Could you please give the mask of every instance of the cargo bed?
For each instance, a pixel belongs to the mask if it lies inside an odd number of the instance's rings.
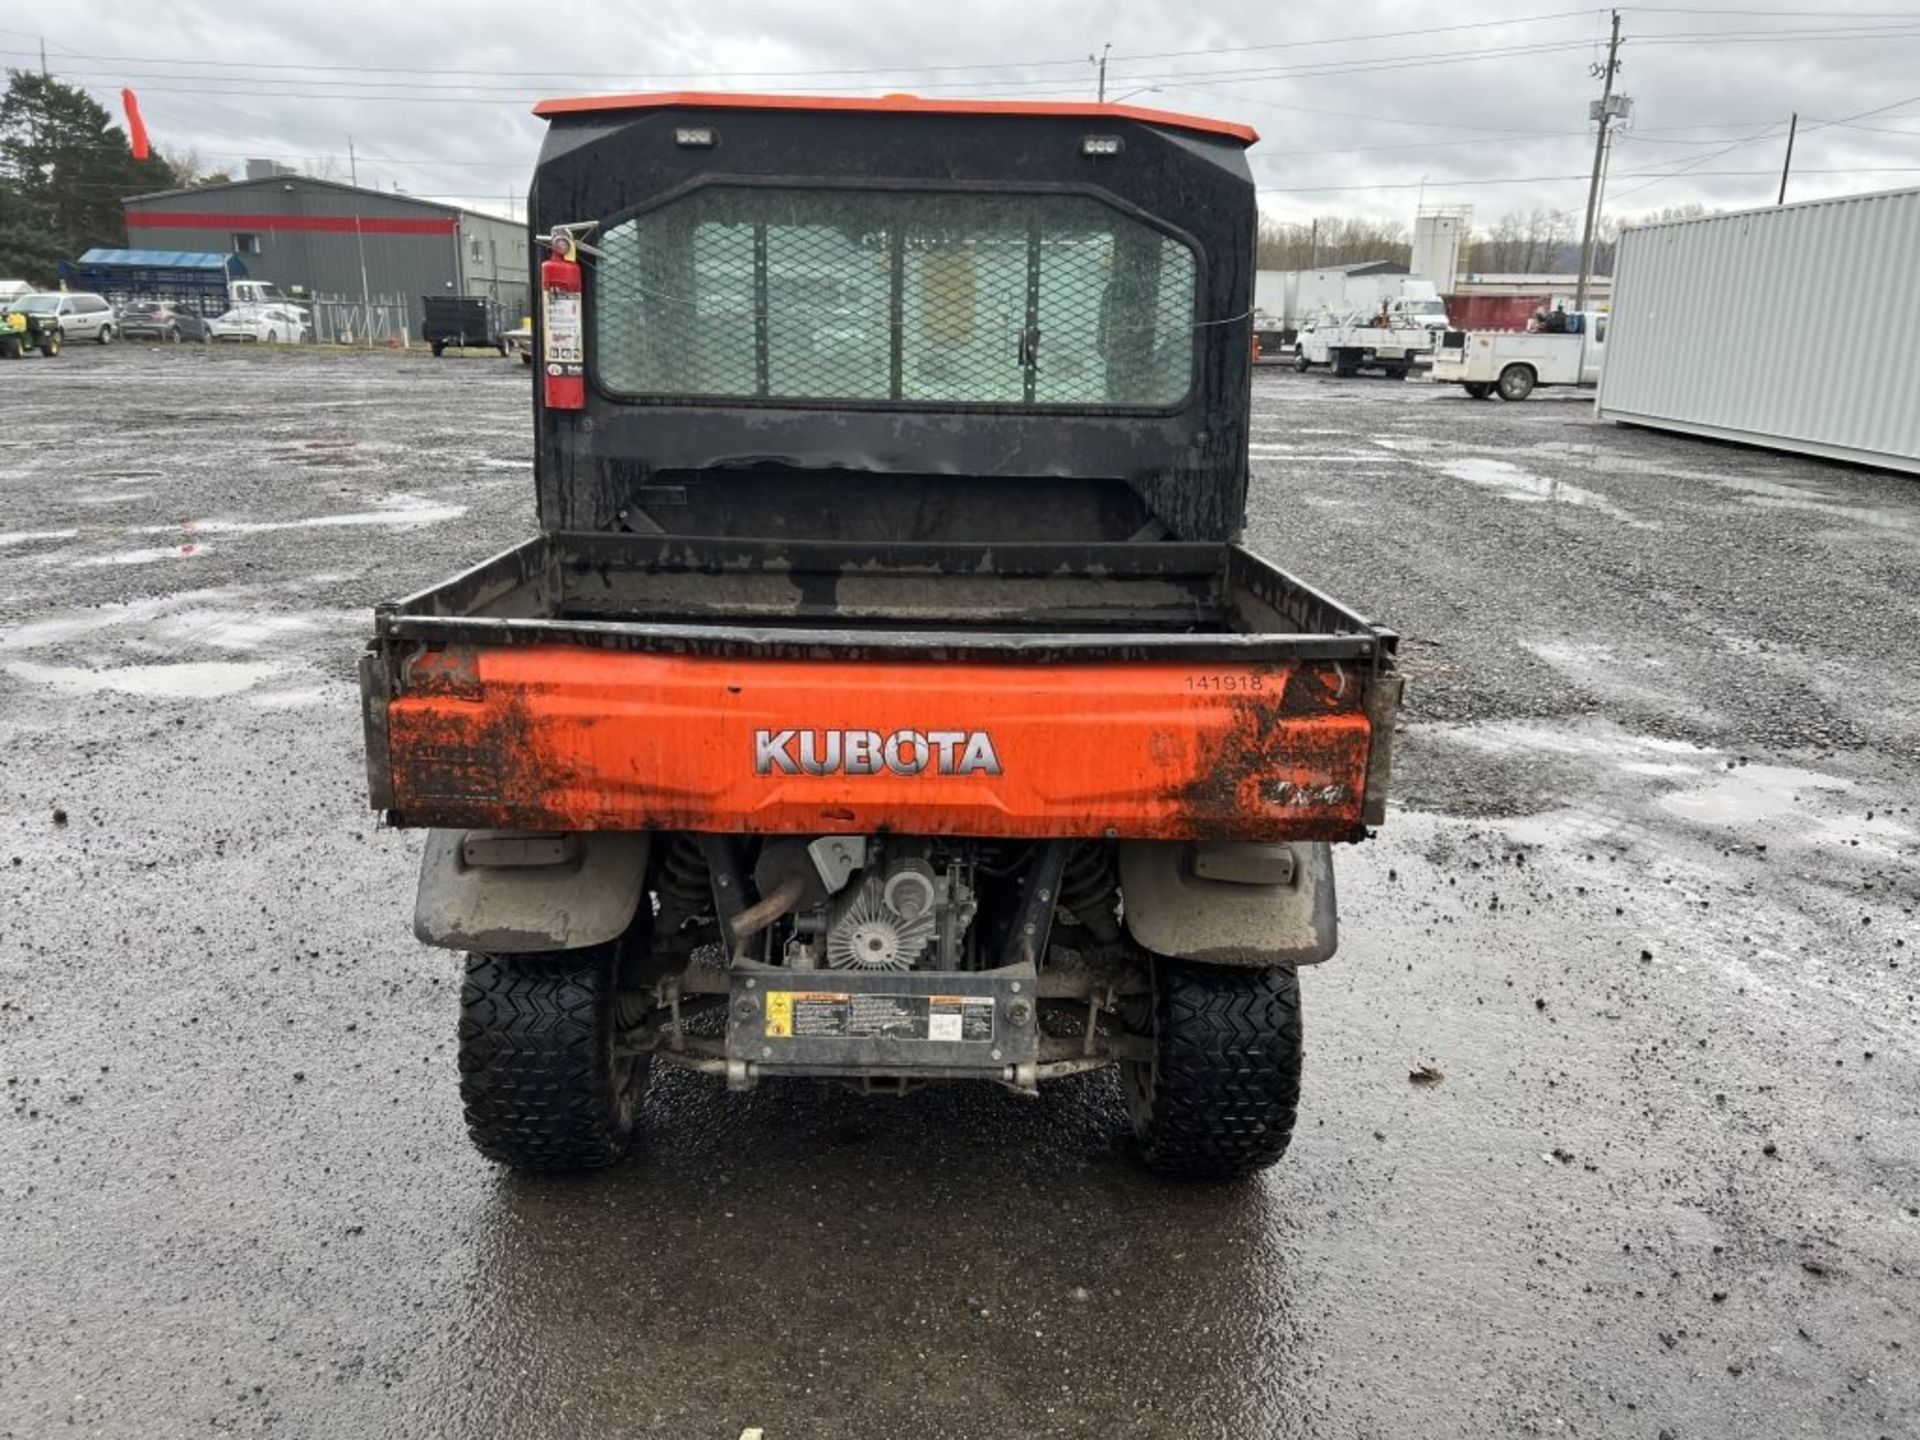
[[[1392,670],[1395,637],[1239,547],[1209,543],[1015,544],[786,542],[547,532],[431,589],[380,607],[362,672],[372,800],[396,825],[547,830],[679,829],[736,833],[861,833],[1268,840],[1353,838],[1382,814],[1399,683]]]

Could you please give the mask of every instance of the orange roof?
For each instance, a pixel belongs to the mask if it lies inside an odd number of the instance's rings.
[[[993,115],[1063,117],[1096,120],[1125,119],[1232,138],[1251,145],[1259,138],[1249,125],[1125,104],[1012,100],[930,99],[905,94],[868,97],[752,94],[696,91],[574,97],[541,100],[532,112],[542,117],[601,112],[687,108],[840,112]]]

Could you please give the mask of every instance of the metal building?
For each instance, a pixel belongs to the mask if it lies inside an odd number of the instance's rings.
[[[481,295],[497,301],[513,316],[527,313],[529,261],[526,225],[440,203],[302,176],[283,175],[130,197],[123,204],[130,248],[238,255],[250,278],[274,282],[283,291],[358,301],[364,297],[403,297],[417,326],[422,295]]]
[[[1612,420],[1920,473],[1920,425],[1913,338],[1920,329],[1920,303],[1911,275],[1920,247],[1920,189],[1846,196],[1629,228],[1621,235],[1611,330],[1597,400],[1598,414]]]

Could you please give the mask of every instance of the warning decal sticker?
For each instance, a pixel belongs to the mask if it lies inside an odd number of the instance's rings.
[[[770,1039],[815,1038],[886,1038],[948,1042],[989,1042],[994,1035],[994,1002],[990,996],[924,996],[884,993],[769,991],[765,998],[765,1037]]]
[[[994,1029],[994,1006],[991,998],[983,996],[932,996],[930,1000],[929,1039],[949,1041],[992,1041]]]

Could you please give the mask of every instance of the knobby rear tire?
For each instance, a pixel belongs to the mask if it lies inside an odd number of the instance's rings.
[[[614,1052],[621,945],[617,942],[573,951],[499,955],[476,952],[468,955],[459,1029],[461,1092],[470,1140],[483,1155],[517,1170],[547,1172],[600,1168],[620,1160],[631,1144],[647,1079],[650,1056],[616,1057]]]
[[[1130,1114],[1141,1158],[1150,1169],[1169,1175],[1209,1179],[1241,1178],[1276,1163],[1289,1147],[1298,1111],[1304,1055],[1302,1009],[1297,973],[1291,968],[1208,967],[1154,956],[1151,1036],[1154,1059],[1123,1064]]]

